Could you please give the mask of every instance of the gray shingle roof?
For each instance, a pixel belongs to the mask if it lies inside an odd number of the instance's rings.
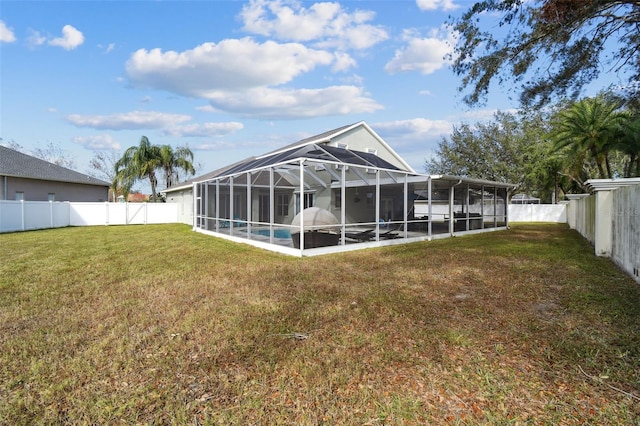
[[[316,141],[324,141],[346,129],[354,126],[360,122],[339,127],[313,136],[311,136],[262,155],[259,157],[267,157],[279,152],[288,151],[294,148],[311,144]],[[235,163],[213,171],[203,175],[198,176],[167,189],[161,192],[170,192],[184,189],[192,186],[193,182],[200,182],[220,175],[226,171],[231,169],[241,164],[251,162],[257,159],[253,156]]]
[[[0,176],[5,176],[72,183],[76,183],[99,186],[110,186],[109,183],[93,177],[62,167],[6,147],[0,145]]]

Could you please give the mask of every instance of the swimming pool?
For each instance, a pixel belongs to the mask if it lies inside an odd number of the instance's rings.
[[[274,238],[280,238],[287,239],[291,237],[291,234],[289,229],[274,229],[273,232]],[[254,234],[269,237],[270,233],[270,229],[258,229],[251,232]]]

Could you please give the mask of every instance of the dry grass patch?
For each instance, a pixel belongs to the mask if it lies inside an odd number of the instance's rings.
[[[640,288],[607,260],[593,257],[591,247],[567,227],[547,225],[518,226],[509,231],[305,259],[289,258],[191,232],[186,225],[75,228],[0,235],[5,254],[0,269],[0,423],[19,424],[34,423],[323,424],[405,424],[428,423],[477,424],[633,424],[640,415]]]

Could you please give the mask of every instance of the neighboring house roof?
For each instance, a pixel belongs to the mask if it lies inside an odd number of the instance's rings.
[[[188,180],[177,185],[166,189],[161,191],[162,193],[173,192],[186,189],[191,189],[194,182],[198,182],[210,179],[221,174],[230,169],[240,164],[248,161],[255,160],[255,157],[250,157],[246,159],[213,171]]]
[[[300,157],[312,158],[361,165],[367,165],[394,170],[398,170],[398,168],[374,154],[341,148],[332,147],[325,145],[339,136],[356,128],[361,127],[367,131],[386,149],[396,158],[406,171],[414,172],[410,165],[406,162],[378,135],[364,122],[359,122],[339,127],[298,141],[257,157],[251,157],[228,166],[194,178],[179,185],[167,189],[161,192],[171,192],[190,188],[194,182],[200,182],[217,177],[249,170]]]
[[[0,145],[0,176],[7,176],[12,177],[82,184],[108,187],[111,185],[104,181],[48,162],[40,159]]]
[[[150,196],[145,194],[139,193],[129,193],[127,197],[127,202],[144,202],[148,201],[149,197]]]

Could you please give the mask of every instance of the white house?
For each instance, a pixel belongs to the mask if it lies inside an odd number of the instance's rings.
[[[423,240],[466,232],[475,232],[505,228],[508,223],[506,203],[510,184],[443,175],[433,176],[417,173],[372,129],[363,121],[319,134],[257,157],[252,157],[164,191],[168,202],[178,202],[181,218],[197,231],[294,255],[307,255]]]

